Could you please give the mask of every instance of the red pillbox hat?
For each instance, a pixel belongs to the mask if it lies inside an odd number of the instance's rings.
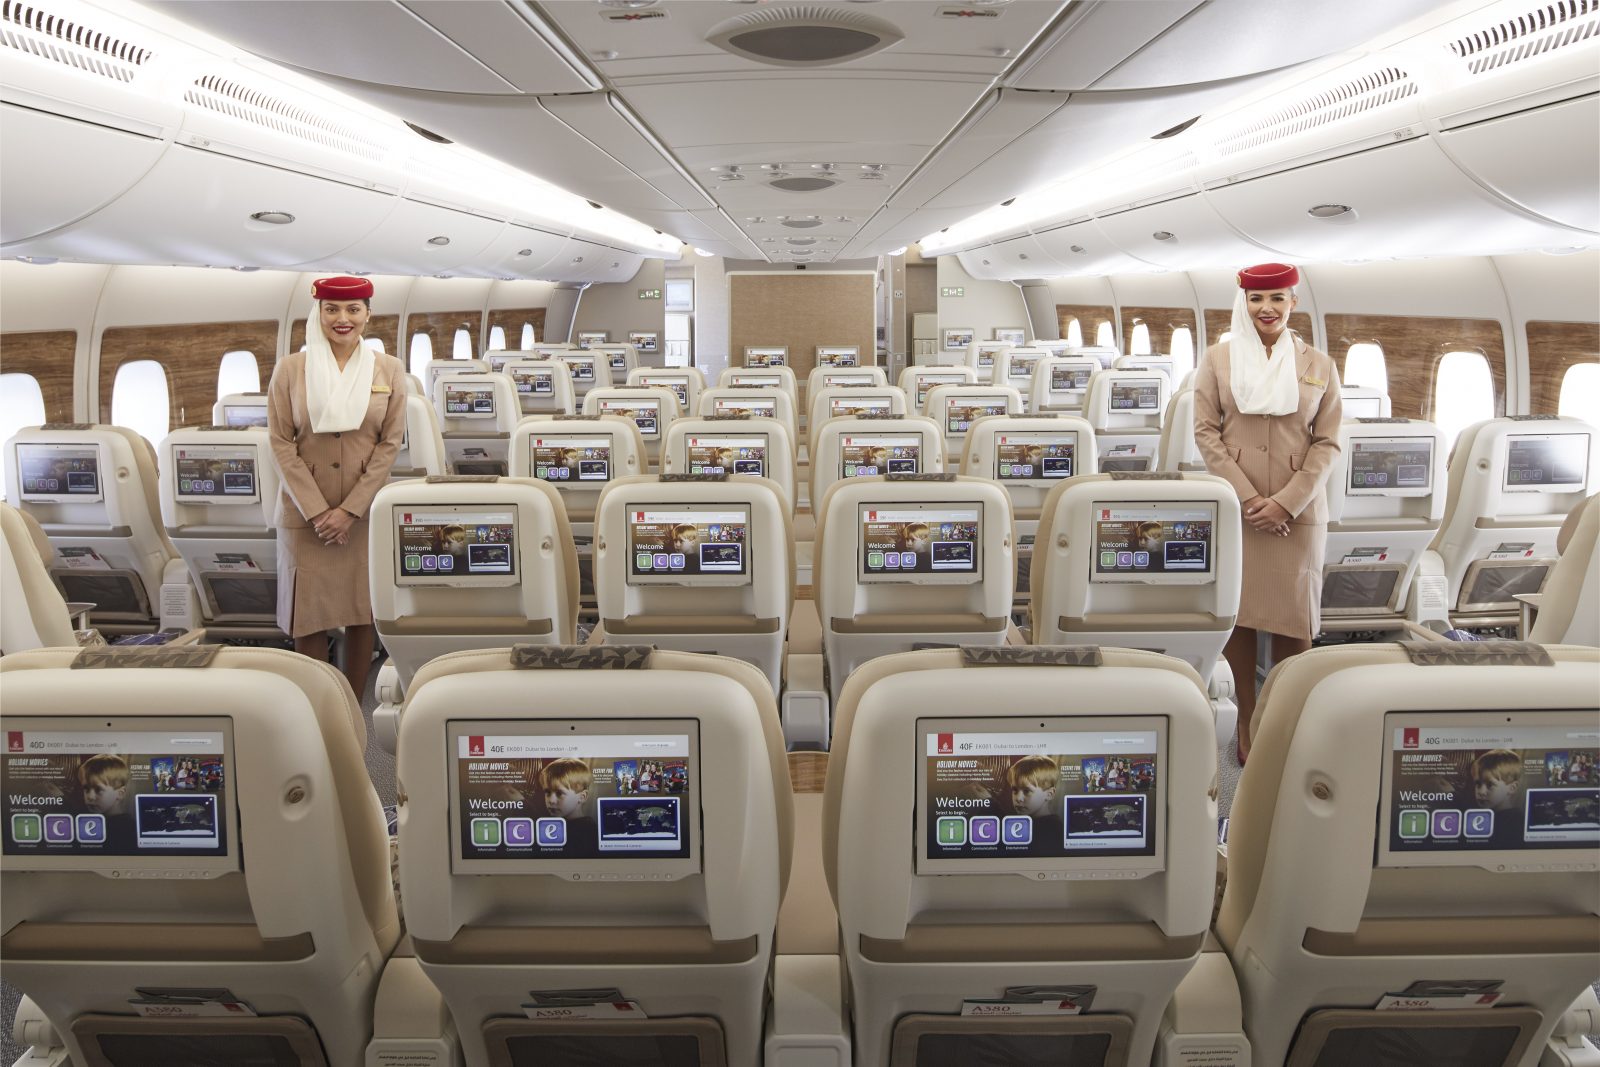
[[[316,279],[313,284],[313,295],[315,299],[338,301],[361,299],[370,299],[374,293],[374,287],[369,279],[347,276]]]
[[[1246,268],[1238,272],[1237,277],[1239,288],[1247,290],[1274,290],[1290,288],[1298,284],[1300,280],[1299,270],[1294,266],[1282,263],[1265,263]]]

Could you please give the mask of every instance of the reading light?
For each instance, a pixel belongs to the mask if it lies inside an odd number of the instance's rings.
[[[1348,205],[1334,204],[1319,204],[1308,209],[1307,214],[1311,217],[1319,219],[1330,219],[1337,218],[1351,212],[1352,208]]]
[[[439,247],[447,246],[450,242],[450,237],[443,235],[438,235],[428,239],[426,244]]]
[[[714,257],[716,253],[698,247],[694,247],[694,252],[699,256],[709,258]]]
[[[604,210],[604,205],[591,200],[584,201],[592,208],[598,210]]]
[[[432,142],[440,144],[454,144],[452,140],[430,130],[406,120],[402,120],[404,125],[423,138]]]
[[[296,217],[291,213],[283,211],[263,211],[250,214],[250,218],[255,221],[276,225],[286,225],[294,222]]]
[[[1015,202],[1016,198],[1014,197],[1001,202],[999,206],[1004,207],[1009,207]]]
[[[516,254],[517,257],[525,258],[531,256],[534,251],[530,248],[525,248],[519,250]]]
[[[580,256],[572,258],[570,262],[573,264],[578,264],[583,262],[584,258],[585,257]]]
[[[1171,231],[1160,230],[1152,233],[1152,238],[1159,241],[1171,241],[1175,239],[1175,235]]]
[[[1070,246],[1070,251],[1076,254],[1086,254],[1086,250],[1084,246],[1075,244]]]

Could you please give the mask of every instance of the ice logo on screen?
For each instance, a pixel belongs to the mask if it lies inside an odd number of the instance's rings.
[[[24,751],[24,743],[23,732],[19,731],[7,731],[7,751],[11,753],[15,753]]]
[[[1403,749],[1418,749],[1420,744],[1419,728],[1403,728]]]
[[[484,737],[479,735],[471,735],[468,740],[469,755],[474,756],[481,756],[485,754],[485,750]]]
[[[953,734],[947,733],[942,733],[937,735],[937,751],[939,755],[953,754],[954,750]]]

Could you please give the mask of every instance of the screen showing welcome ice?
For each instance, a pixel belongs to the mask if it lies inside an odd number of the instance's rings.
[[[986,416],[1006,414],[1008,410],[1006,397],[983,398],[963,397],[950,397],[946,408],[947,432],[953,434],[965,434],[975,420]]]
[[[928,859],[1004,859],[1020,857],[1147,856],[1155,855],[1158,739],[1154,730],[1050,732],[925,733],[924,808]]]
[[[846,395],[829,398],[830,415],[834,417],[846,417],[890,413],[892,406],[892,399],[887,396],[862,396]]]
[[[635,576],[664,577],[693,577],[699,575],[742,575],[748,573],[747,545],[749,518],[748,511],[739,509],[637,509],[630,512],[629,531],[630,573]]]
[[[469,511],[432,511],[420,510],[396,511],[399,577],[454,577],[515,574],[515,529],[513,512]]]
[[[995,478],[1001,481],[1014,480],[1061,479],[1072,477],[1076,439],[1076,433],[1037,432],[1001,433],[996,436],[996,455]]]
[[[714,414],[731,415],[743,414],[753,417],[774,417],[776,410],[776,400],[769,398],[738,398],[722,397],[714,400],[713,405]]]
[[[1561,435],[1516,435],[1507,438],[1508,446],[1504,483],[1506,489],[1536,489],[1552,486],[1583,486],[1586,481],[1590,442],[1588,434],[1565,434]]]
[[[868,575],[925,574],[977,574],[981,542],[981,510],[975,507],[931,508],[890,508],[864,507],[861,511],[862,535],[862,573]]]
[[[257,495],[256,449],[201,446],[175,448],[174,461],[179,496],[212,497],[253,497]]]
[[[228,823],[225,784],[229,770],[222,731],[203,728],[159,731],[63,731],[7,730],[7,749],[0,763],[0,792],[4,799],[4,854],[14,856],[226,856]]]
[[[599,405],[599,414],[619,415],[630,418],[635,422],[643,436],[649,438],[660,434],[660,401],[653,399],[627,400],[601,399]]]
[[[98,449],[94,447],[58,447],[35,445],[18,445],[17,454],[24,500],[36,496],[59,497],[96,497],[100,495],[98,463]]]
[[[767,440],[766,434],[748,435],[711,435],[686,435],[687,467],[690,474],[707,474],[724,473],[764,477]]]
[[[1214,504],[1152,504],[1126,502],[1094,504],[1094,575],[1116,576],[1173,573],[1210,573],[1216,513]]]
[[[1595,849],[1600,843],[1600,727],[1573,728],[1556,725],[1485,724],[1481,726],[1409,725],[1391,725],[1390,793],[1385,799],[1390,853]]]
[[[561,735],[533,736],[470,735],[457,737],[460,858],[472,860],[688,858],[695,813],[692,801],[695,774],[688,735]]]
[[[845,435],[840,440],[841,467],[840,476],[844,478],[899,474],[914,474],[920,472],[921,435],[914,433],[891,433],[872,435]]]
[[[1109,407],[1112,412],[1154,412],[1160,409],[1160,382],[1154,379],[1115,382],[1111,385]]]
[[[1430,487],[1434,445],[1433,438],[1356,438],[1351,441],[1349,457],[1349,489],[1353,491],[1396,489],[1425,490]]]
[[[609,480],[611,464],[611,437],[605,435],[591,436],[567,436],[533,437],[530,444],[534,477],[554,482],[604,482]]]
[[[485,385],[461,386],[448,384],[444,387],[446,415],[460,417],[487,417],[495,414],[494,391],[492,386]]]
[[[554,391],[553,379],[554,375],[552,371],[529,368],[514,368],[509,372],[519,394],[540,395],[553,395]]]

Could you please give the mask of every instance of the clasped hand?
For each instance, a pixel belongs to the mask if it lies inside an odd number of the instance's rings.
[[[1242,506],[1243,519],[1256,530],[1287,538],[1290,533],[1289,523],[1292,517],[1279,503],[1268,497],[1258,495],[1245,501]]]
[[[333,507],[311,519],[311,525],[324,544],[333,545],[342,545],[347,543],[350,531],[356,520],[355,516],[341,508]]]

